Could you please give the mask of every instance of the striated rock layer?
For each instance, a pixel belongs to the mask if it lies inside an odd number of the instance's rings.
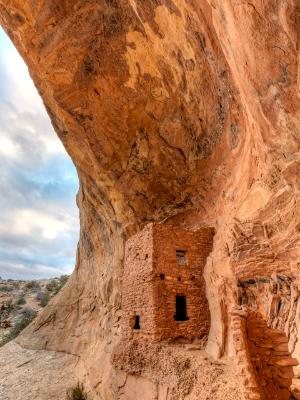
[[[129,344],[134,361],[125,361],[122,373],[112,365],[111,355],[120,339],[121,295],[124,242],[150,222],[164,222],[193,230],[208,226],[215,229],[214,245],[205,267],[206,293],[212,317],[206,351],[216,358],[230,356],[240,367],[245,398],[288,398],[291,389],[295,398],[300,398],[300,387],[295,359],[300,361],[298,307],[300,218],[299,207],[300,135],[299,62],[300,8],[297,0],[238,1],[230,0],[100,0],[0,0],[0,21],[26,62],[56,131],[76,165],[80,181],[79,201],[81,229],[76,268],[66,287],[19,339],[21,345],[30,348],[62,351],[80,356],[78,368],[94,399],[136,399],[139,393],[149,393],[149,399],[203,398],[198,379],[187,364],[189,373],[176,380],[178,365],[172,361],[177,348],[170,347],[165,356],[167,378],[162,389],[157,382],[161,378],[156,368],[151,368],[151,351],[145,344],[144,361],[134,368],[139,351]],[[278,283],[276,295],[277,309],[271,316],[261,292],[241,293],[243,282],[273,281],[284,275],[293,294],[288,296]],[[269,341],[276,336],[268,354],[261,350],[262,337]],[[275,381],[267,366],[270,359],[275,367],[274,376],[285,375]],[[258,353],[263,359],[261,371],[256,371]],[[180,385],[185,378],[192,382],[182,391]],[[284,304],[285,316],[278,309],[278,304]],[[282,339],[285,347],[277,350]],[[212,392],[205,398],[217,398]]]

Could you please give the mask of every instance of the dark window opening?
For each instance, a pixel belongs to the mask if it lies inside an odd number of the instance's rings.
[[[159,275],[161,280],[164,280],[165,278],[165,274],[162,273]]]
[[[177,280],[180,281],[181,281],[181,277],[178,277]]]
[[[280,310],[282,305],[282,301],[280,300],[279,300],[277,308],[277,312],[278,314]]]
[[[175,320],[178,321],[184,321],[188,320],[187,313],[186,301],[186,297],[185,296],[177,295],[176,298],[176,313],[174,317]]]
[[[140,316],[138,315],[136,315],[135,318],[133,329],[138,330],[140,329]]]
[[[186,264],[186,251],[184,250],[176,250],[176,255],[177,263],[181,266],[185,266]]]

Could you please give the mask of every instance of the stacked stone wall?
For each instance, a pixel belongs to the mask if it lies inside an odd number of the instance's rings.
[[[252,312],[248,314],[247,323],[247,327],[248,347],[256,379],[259,384],[263,394],[262,398],[268,400],[287,400],[291,398],[291,390],[292,380],[294,376],[293,367],[298,365],[298,361],[291,356],[288,347],[288,339],[286,334],[282,331],[268,327],[266,322],[262,317],[260,313]]]
[[[149,224],[144,230],[130,239],[126,245],[122,293],[123,331],[124,336],[137,336],[151,338],[157,340],[178,338],[180,337],[188,339],[201,338],[208,334],[210,323],[210,315],[205,290],[205,282],[203,276],[203,271],[207,257],[212,248],[213,230],[209,228],[204,228],[195,232],[185,230],[168,225],[158,224]],[[176,296],[184,296],[186,301],[186,320],[182,321],[175,320],[176,306]],[[185,251],[183,266],[178,261],[175,251]],[[134,329],[134,319],[137,314],[140,319],[140,329]]]
[[[246,308],[237,308],[232,310],[231,315],[231,327],[233,346],[235,353],[235,361],[238,367],[244,393],[243,394],[244,400],[263,400],[262,390],[257,381],[253,365],[251,359],[251,355],[249,349],[247,333],[247,322],[248,312]]]
[[[213,231],[209,228],[199,230],[194,232],[176,228],[165,225],[156,225],[154,228],[154,271],[156,278],[154,282],[155,292],[155,300],[157,304],[155,308],[155,323],[157,327],[156,337],[163,339],[181,337],[190,339],[195,338],[200,338],[208,334],[210,323],[210,314],[205,289],[205,283],[203,275],[203,271],[206,261],[206,259],[212,248]],[[176,307],[176,295],[182,295],[186,297],[187,311],[187,321],[176,321],[174,318]],[[176,258],[176,250],[183,250],[186,252],[185,257],[185,265],[180,265]],[[161,274],[164,274],[164,280],[160,279]]]
[[[255,278],[239,281],[239,290],[238,301],[240,305],[231,312],[231,329],[236,362],[240,368],[240,373],[243,383],[245,399],[277,400],[300,399],[299,380],[299,370],[297,341],[295,339],[298,323],[298,316],[299,290],[296,283],[288,276],[274,274],[270,277]]]
[[[153,279],[153,232],[152,225],[148,225],[144,230],[128,240],[125,251],[125,257],[124,270],[122,284],[122,312],[123,316],[122,320],[123,336],[141,335],[153,337],[156,327],[154,321],[155,304],[154,300]],[[140,316],[140,330],[133,330],[135,315]]]

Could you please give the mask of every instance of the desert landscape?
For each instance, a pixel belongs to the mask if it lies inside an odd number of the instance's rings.
[[[58,354],[54,352],[48,352],[46,356],[43,351],[26,350],[17,345],[14,341],[26,326],[32,322],[53,297],[57,294],[67,281],[69,277],[65,275],[57,278],[27,281],[21,280],[8,280],[0,279],[0,348],[3,348],[0,363],[1,372],[0,393],[2,399],[22,399],[26,396],[33,398],[57,399],[60,394],[62,399],[66,399],[68,389],[75,387],[77,383],[73,373],[70,377],[70,370],[76,363],[74,359],[63,354]]]
[[[148,0],[144,1],[130,0],[0,0],[0,23],[23,58],[58,136],[77,169],[80,185],[76,200],[80,214],[80,234],[74,271],[60,291],[42,309],[33,291],[26,291],[26,304],[38,314],[19,335],[0,348],[0,392],[3,399],[65,400],[70,386],[79,390],[68,393],[75,400],[269,400],[300,399],[300,268],[300,91],[300,6],[298,0]],[[3,320],[2,324],[17,324],[25,305],[20,304],[21,308]],[[41,293],[48,286],[41,283]],[[22,283],[16,293],[27,285]]]
[[[16,336],[28,325],[49,302],[58,293],[68,280],[68,276],[65,276],[49,279],[26,281],[9,279],[9,280],[0,279],[0,346],[2,346],[14,338],[14,330]]]

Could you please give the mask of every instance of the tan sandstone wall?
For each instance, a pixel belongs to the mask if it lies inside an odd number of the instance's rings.
[[[160,370],[168,364],[168,377],[162,376],[151,356],[151,348],[136,352],[139,360],[120,380],[111,361],[112,354],[121,337],[121,291],[125,242],[150,222],[166,222],[195,232],[203,226],[213,226],[216,231],[212,251],[205,266],[206,295],[212,315],[207,350],[216,357],[231,355],[230,345],[232,330],[229,311],[239,305],[238,281],[286,274],[291,284],[291,301],[280,291],[278,297],[287,300],[281,310],[289,310],[287,315],[277,317],[288,326],[279,328],[287,335],[291,357],[299,358],[298,322],[299,308],[298,296],[300,244],[299,181],[300,118],[299,77],[299,29],[300,13],[298,0],[235,1],[231,0],[151,0],[147,1],[125,0],[9,0],[0,0],[0,22],[25,60],[58,135],[75,163],[80,181],[78,200],[81,229],[76,268],[66,287],[19,339],[23,346],[74,353],[79,359],[77,370],[92,396],[106,400],[117,399],[121,390],[132,400],[146,388],[155,399],[155,382],[163,378],[171,399],[204,397],[201,378],[194,367],[188,368],[185,354],[178,365],[173,348],[153,354],[165,354]],[[194,364],[214,375],[209,363],[198,363],[193,359]],[[234,390],[223,382],[221,386],[229,399]],[[139,376],[140,391],[131,390]],[[296,365],[293,381],[296,386],[299,375]],[[178,371],[189,371],[185,376]],[[240,385],[237,378],[233,387]]]

